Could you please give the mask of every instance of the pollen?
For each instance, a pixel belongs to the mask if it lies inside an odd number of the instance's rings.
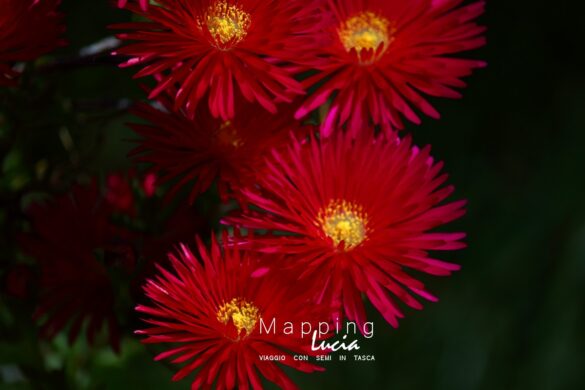
[[[249,335],[255,328],[259,318],[259,309],[251,303],[241,298],[235,298],[228,302],[220,306],[217,312],[217,320],[222,324],[227,325],[231,321],[236,328],[239,334],[244,330],[246,331],[246,335]]]
[[[343,45],[349,53],[354,48],[358,53],[364,49],[369,49],[376,50],[380,45],[384,45],[380,55],[386,50],[394,38],[395,29],[387,19],[370,11],[366,11],[349,18],[343,22],[338,30],[339,37]]]
[[[223,122],[214,134],[219,144],[224,146],[233,147],[235,150],[243,146],[244,142],[239,136],[237,129],[234,127],[233,122],[228,120]]]
[[[240,7],[234,4],[230,4],[226,1],[217,1],[209,6],[203,16],[198,19],[198,24],[201,29],[207,28],[213,40],[213,44],[217,47],[222,49],[226,49],[242,41],[246,36],[251,23],[251,19],[250,14],[246,12]]]
[[[317,217],[317,225],[322,228],[325,235],[331,239],[337,248],[340,243],[344,242],[344,250],[350,250],[361,244],[367,237],[367,232],[368,216],[360,205],[342,200],[336,199],[330,201],[327,207],[320,210]]]

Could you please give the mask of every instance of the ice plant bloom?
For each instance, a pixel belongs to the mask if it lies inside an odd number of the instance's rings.
[[[318,86],[297,112],[297,117],[301,118],[326,103],[330,105],[323,122],[322,135],[327,137],[335,127],[347,126],[352,133],[371,124],[379,125],[388,132],[403,127],[403,117],[418,125],[421,120],[417,111],[436,119],[440,115],[424,96],[458,98],[461,94],[455,89],[465,87],[462,77],[470,75],[473,69],[484,66],[484,62],[457,58],[451,55],[484,46],[484,28],[473,22],[484,11],[484,0],[460,7],[462,0],[329,0],[329,6],[336,18],[324,31],[325,41],[321,48],[323,60],[317,67],[319,72],[304,81],[305,87]]]
[[[232,119],[236,111],[234,94],[237,90],[249,101],[257,102],[272,113],[276,112],[276,101],[290,102],[294,96],[305,93],[302,87],[293,77],[293,71],[299,70],[297,65],[304,64],[304,53],[313,51],[320,44],[315,37],[323,14],[319,9],[323,0],[304,2],[297,0],[286,1],[266,0],[160,0],[146,12],[134,5],[128,5],[128,9],[151,20],[150,22],[120,24],[114,27],[131,31],[117,35],[121,39],[135,42],[121,49],[116,53],[131,57],[123,66],[139,65],[143,67],[135,77],[161,75],[156,86],[151,92],[149,98],[154,98],[163,91],[178,88],[174,94],[176,108],[184,107],[188,116],[193,117],[200,101],[206,99],[213,116],[226,120]]]
[[[288,106],[280,110],[279,114],[273,115],[255,104],[249,103],[240,98],[234,118],[230,120],[215,119],[206,107],[200,106],[194,119],[189,119],[182,111],[172,112],[172,102],[166,99],[162,101],[168,111],[162,111],[146,104],[140,104],[133,110],[134,114],[150,122],[149,124],[131,124],[132,129],[143,138],[132,154],[139,161],[151,163],[159,172],[159,181],[163,183],[169,180],[177,179],[170,196],[186,185],[191,186],[190,201],[210,187],[214,180],[218,179],[218,188],[223,201],[232,196],[238,197],[240,187],[252,185],[263,169],[265,156],[275,147],[280,147],[289,141],[290,132],[302,134],[306,131],[293,117],[293,106]]]
[[[290,255],[286,265],[299,272],[299,279],[311,280],[316,300],[330,305],[335,314],[345,312],[347,318],[361,324],[366,320],[362,297],[363,293],[391,325],[396,327],[402,314],[397,301],[417,309],[423,308],[414,295],[433,301],[437,300],[420,281],[409,275],[408,269],[435,275],[448,275],[460,266],[434,259],[429,251],[453,250],[463,248],[464,233],[431,232],[436,228],[463,215],[465,201],[442,203],[454,191],[452,186],[442,186],[448,177],[441,173],[442,163],[435,163],[429,154],[430,147],[420,149],[411,146],[410,138],[390,141],[383,138],[374,138],[373,131],[363,131],[355,138],[338,131],[331,137],[305,144],[294,141],[286,152],[275,152],[267,171],[260,180],[258,189],[245,190],[244,195],[252,207],[226,219],[225,223],[269,233],[254,235],[245,245],[253,250]]]
[[[279,363],[304,372],[312,372],[322,369],[310,363],[293,360],[292,354],[297,353],[311,355],[310,339],[302,337],[299,329],[288,335],[277,331],[260,331],[261,321],[269,325],[273,319],[300,324],[300,320],[314,323],[320,314],[316,306],[308,301],[307,296],[302,290],[291,290],[285,279],[257,275],[258,257],[218,244],[213,237],[209,251],[198,241],[198,253],[193,253],[183,245],[177,256],[171,255],[172,271],[161,269],[156,279],[149,280],[145,287],[146,296],[153,301],[149,306],[138,305],[137,310],[142,313],[150,327],[137,333],[147,336],[144,343],[174,343],[175,346],[157,356],[156,360],[173,357],[173,363],[186,363],[172,378],[178,381],[198,369],[191,387],[196,389],[214,386],[219,389],[250,388],[263,388],[259,374],[284,389],[296,388],[280,367]],[[274,355],[283,357],[278,362],[260,358]]]
[[[11,86],[16,84],[19,72],[13,68],[14,63],[34,60],[38,57],[51,51],[64,43],[61,36],[65,28],[62,22],[63,16],[57,9],[61,0],[1,0],[0,5],[0,86]]]
[[[68,326],[69,341],[74,342],[85,323],[87,338],[92,343],[97,333],[105,324],[108,329],[109,340],[113,348],[117,349],[119,345],[117,321],[113,311],[115,296],[108,271],[107,261],[116,260],[120,253],[124,254],[124,241],[129,234],[110,223],[112,210],[99,192],[96,184],[87,187],[75,186],[70,194],[63,195],[45,203],[36,203],[29,207],[27,213],[31,221],[32,231],[22,236],[20,242],[23,252],[35,258],[40,267],[39,302],[34,316],[42,324],[41,334],[49,339]]]

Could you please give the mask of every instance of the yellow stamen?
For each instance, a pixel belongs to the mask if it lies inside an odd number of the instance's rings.
[[[382,44],[383,48],[378,57],[382,55],[387,49],[390,44],[394,39],[395,28],[392,27],[390,22],[385,18],[370,11],[366,11],[349,18],[343,22],[338,30],[339,37],[345,49],[349,52],[353,49],[360,53],[362,49],[369,49],[376,50]]]
[[[337,248],[342,241],[346,251],[354,248],[362,243],[367,237],[367,230],[368,216],[360,205],[342,200],[336,199],[330,201],[327,207],[320,210],[317,217],[317,223],[323,230],[326,236],[330,238]]]
[[[248,336],[255,328],[259,318],[259,311],[257,307],[241,298],[235,298],[228,302],[224,303],[217,311],[217,320],[221,323],[227,325],[231,319],[238,332],[238,338],[243,329],[246,331],[246,336]]]
[[[235,150],[243,146],[244,142],[239,136],[237,130],[233,125],[233,122],[228,120],[222,123],[215,133],[216,138],[218,143],[225,146],[232,146]]]
[[[226,1],[218,1],[209,6],[209,7],[202,17],[198,18],[198,22],[199,28],[208,30],[213,40],[213,44],[219,48],[226,49],[238,43],[244,39],[248,32],[251,22],[250,14],[246,12],[240,7],[234,4],[230,4]]]

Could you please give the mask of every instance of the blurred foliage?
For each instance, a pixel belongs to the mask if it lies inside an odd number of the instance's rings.
[[[326,363],[326,373],[309,375],[290,373],[302,388],[368,388],[475,390],[512,389],[579,389],[585,385],[585,121],[585,57],[581,43],[585,35],[581,2],[569,1],[556,4],[519,0],[512,2],[490,1],[483,22],[489,26],[489,44],[476,55],[489,61],[489,67],[471,77],[462,101],[435,101],[443,117],[439,122],[427,118],[421,127],[409,126],[418,145],[433,144],[434,155],[445,162],[458,196],[469,199],[469,213],[456,226],[469,233],[469,248],[446,259],[463,264],[463,270],[450,279],[423,279],[442,298],[439,304],[427,304],[422,313],[408,309],[399,329],[390,329],[373,309],[369,314],[376,322],[375,338],[361,342],[363,352],[375,354],[376,362]],[[26,261],[14,246],[17,232],[23,230],[23,205],[36,197],[64,191],[73,181],[114,170],[127,171],[132,163],[126,158],[133,136],[124,124],[133,119],[125,112],[130,102],[144,97],[128,70],[117,69],[107,55],[82,64],[75,61],[81,48],[112,35],[104,26],[129,19],[129,13],[112,8],[106,0],[63,0],[70,45],[38,61],[25,75],[20,89],[0,90],[0,229],[0,278],[4,278],[7,265]],[[82,337],[70,347],[63,334],[52,341],[38,341],[38,329],[31,317],[34,303],[0,294],[0,379],[2,388],[172,389],[189,388],[189,380],[171,384],[172,371],[162,363],[151,361],[155,351],[145,347],[128,330],[119,355],[114,354],[103,337],[91,348]],[[201,200],[200,209],[216,223],[217,210],[209,210],[214,194]]]

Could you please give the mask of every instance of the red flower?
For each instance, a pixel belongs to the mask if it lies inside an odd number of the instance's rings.
[[[130,4],[129,9],[152,20],[146,23],[129,23],[115,26],[132,32],[117,35],[120,39],[137,41],[117,51],[131,57],[124,66],[142,65],[143,69],[135,77],[164,74],[150,94],[151,100],[163,91],[179,86],[175,96],[175,108],[184,107],[189,117],[193,117],[201,99],[206,97],[213,116],[227,120],[233,118],[237,109],[234,94],[239,90],[248,101],[257,102],[272,113],[276,112],[276,101],[290,102],[293,96],[304,93],[303,87],[293,77],[291,64],[299,65],[299,58],[319,44],[312,37],[319,27],[322,14],[319,10],[321,0],[311,2],[264,0],[160,0],[159,6],[151,5],[147,13]]]
[[[149,4],[149,0],[139,0],[139,3],[142,10],[145,11],[147,10]],[[119,8],[123,8],[127,5],[128,1],[129,0],[118,0],[118,6]]]
[[[288,106],[278,115],[273,115],[255,105],[239,99],[235,117],[229,121],[213,118],[206,107],[201,106],[198,110],[195,119],[189,119],[180,112],[173,113],[158,110],[146,104],[140,104],[132,113],[147,120],[152,124],[131,124],[134,131],[143,137],[138,148],[132,151],[139,161],[152,163],[159,172],[161,182],[179,178],[170,195],[189,183],[193,182],[190,201],[208,188],[217,177],[220,194],[224,200],[230,195],[237,196],[240,187],[250,185],[255,182],[264,165],[264,158],[272,148],[287,144],[289,140],[290,132],[302,132],[301,126],[293,119],[293,106]],[[172,107],[170,101],[163,101],[169,111]]]
[[[57,11],[60,0],[3,0],[0,12],[0,86],[11,86],[16,84],[19,72],[13,69],[13,62],[30,61],[49,52],[65,42],[60,38],[65,29],[62,23],[63,15]]]
[[[314,305],[310,304],[302,291],[290,291],[279,277],[255,277],[254,272],[258,266],[257,258],[252,255],[219,245],[213,237],[209,252],[198,242],[198,257],[183,245],[178,257],[170,256],[174,272],[160,270],[160,275],[145,285],[145,292],[153,302],[153,306],[138,306],[137,310],[151,317],[144,320],[152,326],[137,333],[146,335],[145,343],[177,343],[177,346],[157,356],[156,360],[174,357],[173,363],[186,363],[174,376],[172,380],[180,380],[192,372],[198,370],[192,385],[193,389],[210,387],[215,383],[217,388],[231,389],[236,388],[263,388],[258,373],[285,389],[296,387],[275,361],[261,360],[260,355],[285,355],[279,363],[308,373],[322,369],[309,363],[293,360],[291,353],[314,354],[310,350],[311,340],[303,338],[298,328],[289,336],[276,330],[268,331],[261,327],[262,320],[268,328],[274,317],[279,324],[286,320],[296,324],[314,321],[319,313]]]
[[[461,94],[454,89],[466,86],[460,78],[470,75],[472,69],[485,66],[482,61],[453,58],[452,54],[484,46],[483,28],[473,22],[483,11],[485,3],[481,1],[457,8],[463,0],[330,0],[329,5],[336,19],[324,32],[326,39],[320,51],[325,55],[321,64],[317,66],[320,72],[304,81],[305,87],[319,85],[315,92],[309,97],[296,114],[299,119],[332,99],[330,108],[323,123],[323,135],[327,136],[337,127],[347,125],[352,133],[370,124],[381,125],[386,131],[403,128],[402,116],[419,125],[420,119],[415,110],[419,110],[430,117],[438,118],[439,114],[423,96],[458,98]]]
[[[363,292],[391,325],[398,326],[397,318],[402,317],[395,298],[414,308],[423,308],[412,294],[436,301],[422,283],[407,274],[407,268],[435,275],[448,275],[460,266],[433,259],[427,251],[459,249],[465,247],[460,241],[465,235],[461,233],[429,232],[433,229],[464,215],[465,200],[439,205],[454,191],[452,186],[441,187],[448,176],[439,174],[443,163],[434,163],[427,147],[421,150],[411,146],[410,139],[390,141],[381,138],[375,139],[370,132],[362,132],[356,140],[338,131],[334,136],[320,142],[313,139],[308,145],[294,142],[287,152],[275,154],[268,171],[259,183],[261,195],[251,190],[244,191],[247,201],[263,211],[244,210],[242,215],[229,218],[224,222],[254,230],[279,231],[278,235],[254,235],[246,245],[256,250],[290,255],[289,266],[300,271],[300,279],[311,278],[318,301],[332,305],[335,316],[343,310],[348,318],[362,325],[366,316],[362,300]]]
[[[50,202],[42,204],[34,204],[27,210],[34,230],[21,238],[22,251],[36,258],[40,267],[41,273],[39,289],[39,301],[35,316],[42,324],[41,334],[51,339],[70,322],[69,338],[70,342],[74,341],[85,322],[87,322],[87,338],[92,343],[97,331],[106,323],[109,330],[110,343],[116,350],[119,345],[117,322],[113,311],[114,293],[105,263],[120,256],[125,257],[130,256],[124,250],[123,242],[127,234],[110,223],[111,210],[105,201],[101,199],[96,184],[89,187],[74,186],[71,194],[59,197]],[[103,257],[103,261],[99,261],[95,256]],[[124,267],[128,261],[122,259]]]

